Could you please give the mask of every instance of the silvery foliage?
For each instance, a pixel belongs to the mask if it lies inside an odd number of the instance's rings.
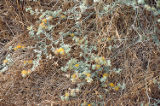
[[[40,65],[40,61],[42,58],[41,54],[42,56],[42,51],[40,51],[36,49],[35,48],[34,52],[37,53],[36,58],[33,62],[33,67],[32,65],[31,71],[33,71]]]
[[[4,63],[0,65],[0,72],[2,72],[2,73],[8,70],[9,66],[11,66],[13,63],[13,61],[10,54],[8,54],[5,59],[6,60],[9,62],[5,63]]]

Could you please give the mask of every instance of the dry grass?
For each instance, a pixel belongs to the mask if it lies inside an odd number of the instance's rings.
[[[135,13],[131,7],[124,6],[120,6],[114,11],[112,15],[101,17],[103,18],[96,17],[96,14],[94,14],[87,20],[82,22],[83,28],[83,34],[88,34],[90,43],[91,44],[95,42],[99,39],[104,38],[109,36],[117,39],[122,38],[127,38],[127,40],[122,42],[117,40],[116,44],[120,45],[118,49],[114,49],[111,51],[105,48],[111,44],[104,42],[98,41],[98,55],[102,55],[111,58],[113,68],[114,67],[121,67],[123,70],[120,75],[114,74],[110,76],[110,81],[111,79],[114,83],[121,82],[126,82],[126,89],[121,92],[116,92],[112,91],[108,94],[105,94],[100,86],[99,82],[92,83],[84,87],[82,91],[78,96],[70,101],[61,101],[59,97],[63,92],[69,88],[73,88],[77,85],[71,83],[71,81],[66,78],[60,70],[60,67],[69,59],[62,57],[63,58],[55,57],[54,59],[48,60],[44,57],[41,62],[41,64],[36,71],[26,78],[21,78],[20,71],[25,67],[22,67],[22,60],[34,58],[34,54],[31,51],[33,50],[21,51],[14,52],[12,51],[8,51],[7,48],[12,45],[22,44],[26,46],[30,45],[34,45],[36,43],[29,36],[26,27],[31,23],[35,23],[36,19],[30,16],[24,9],[29,5],[35,8],[51,9],[53,10],[57,7],[62,7],[63,11],[70,8],[75,5],[73,2],[64,3],[60,1],[53,7],[55,3],[54,1],[44,2],[43,0],[36,3],[26,2],[14,2],[11,0],[2,0],[0,3],[0,59],[1,62],[9,52],[13,53],[13,57],[15,61],[14,65],[6,72],[4,74],[0,74],[0,105],[10,106],[41,105],[53,106],[57,106],[70,105],[68,106],[79,105],[85,101],[98,103],[99,101],[104,102],[104,104],[108,106],[113,105],[130,106],[134,106],[138,105],[142,102],[145,104],[154,103],[153,99],[148,99],[151,98],[160,99],[160,89],[158,89],[158,86],[153,83],[153,79],[160,80],[160,54],[159,47],[155,44],[151,38],[152,33],[148,32],[148,31],[153,29],[154,25],[153,21],[153,17],[150,12],[142,9],[139,13]],[[64,32],[70,30],[74,24],[74,20],[68,20],[62,22],[53,33],[54,38],[62,29]],[[151,39],[148,41],[138,42],[139,37],[137,33],[138,32],[142,34]],[[133,24],[140,29],[135,30],[129,28]],[[66,38],[64,42],[68,43],[72,43],[70,38]],[[104,96],[104,100],[100,100],[97,95],[100,94]],[[78,58],[78,48],[76,53],[72,53],[74,57]],[[95,10],[90,8],[89,12],[93,12]],[[136,14],[138,17],[136,20],[136,22],[134,18]],[[81,20],[86,17],[84,13]],[[115,42],[111,42],[112,46]],[[110,0],[107,2],[113,2]],[[77,28],[72,30],[78,30]],[[95,35],[97,39],[94,39]],[[157,35],[159,34],[157,31]]]

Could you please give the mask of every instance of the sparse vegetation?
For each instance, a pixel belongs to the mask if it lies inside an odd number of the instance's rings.
[[[30,1],[21,0],[16,2],[11,0],[2,0],[0,3],[0,64],[0,104],[5,105],[14,105],[18,106],[33,105],[46,105],[61,106],[65,105],[74,106],[99,106],[122,105],[135,106],[139,105],[143,106],[150,105],[158,106],[160,103],[160,70],[159,66],[160,42],[160,32],[159,30],[160,26],[159,22],[160,18],[160,0],[54,0],[45,1],[41,0],[28,0]]]

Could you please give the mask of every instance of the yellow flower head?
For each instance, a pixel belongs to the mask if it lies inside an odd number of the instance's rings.
[[[64,49],[63,48],[59,48],[57,51],[57,52],[61,53],[59,52],[64,52]]]
[[[22,77],[25,77],[31,73],[31,70],[22,70],[21,73]]]
[[[65,53],[64,49],[62,48],[57,49],[55,50],[55,54],[59,54],[64,55]]]
[[[75,67],[79,67],[79,64],[75,64]]]
[[[101,66],[102,65],[96,65],[96,69],[99,69]]]
[[[16,48],[19,49],[23,47],[21,45],[17,45]]]
[[[111,41],[111,37],[107,37],[107,41]]]
[[[22,46],[18,44],[14,49],[16,52],[16,50],[21,48],[24,49],[24,46]]]
[[[112,87],[116,86],[112,83],[109,83],[110,88],[111,87]]]
[[[74,73],[72,76],[73,79],[77,78],[77,75]]]
[[[91,106],[91,104],[88,104],[88,106]]]
[[[104,62],[106,60],[104,56],[103,55],[102,59]]]
[[[28,64],[26,63],[31,64],[33,63],[33,60],[26,60],[25,59],[24,64]]]
[[[70,36],[73,37],[76,35],[73,33],[71,33]]]
[[[45,24],[42,22],[40,25],[40,27],[45,28],[46,28]]]
[[[59,16],[63,19],[65,19],[67,17],[64,15]]]
[[[28,63],[31,64],[33,63],[33,60],[29,60]]]
[[[70,94],[67,92],[65,93],[65,97],[69,97]]]
[[[103,76],[104,77],[108,77],[109,76],[108,73],[104,73]]]
[[[47,23],[47,19],[43,19],[42,22],[43,23]]]
[[[58,50],[58,54],[59,53],[63,55],[65,54],[65,52],[63,48],[59,48]]]
[[[25,70],[21,71],[21,73],[22,77],[26,77],[28,75],[28,71],[26,70]]]
[[[27,64],[27,61],[24,61],[24,64]]]
[[[3,60],[4,65],[5,64],[9,61],[5,59],[6,60]]]
[[[86,74],[87,77],[91,77],[91,74],[89,73]]]
[[[22,74],[28,74],[28,71],[27,70],[23,70],[21,73]]]
[[[118,91],[119,89],[118,85],[117,87],[116,85],[114,88],[115,91]]]

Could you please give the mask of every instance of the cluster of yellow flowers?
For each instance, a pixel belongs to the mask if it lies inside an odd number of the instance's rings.
[[[47,27],[46,25],[48,21],[52,20],[53,17],[51,16],[48,17],[43,19],[42,20],[40,24],[40,27],[44,29],[48,28]]]
[[[24,64],[32,64],[33,62],[33,60],[26,60],[25,59]]]
[[[24,49],[25,47],[19,44],[14,48],[15,51],[19,49]]]
[[[65,55],[65,50],[62,48],[58,48],[60,49],[56,49],[55,52],[56,56],[58,54]]]
[[[94,69],[98,70],[102,67],[101,66],[106,64],[106,62],[105,57],[96,57],[94,60],[96,64],[94,66],[95,68]]]
[[[70,36],[73,37],[76,35],[73,33],[71,33]]]
[[[31,73],[31,70],[22,70],[21,73],[22,77],[25,77]]]
[[[116,91],[120,90],[119,89],[119,86],[115,86],[113,83],[109,83],[110,88],[111,87]]]

